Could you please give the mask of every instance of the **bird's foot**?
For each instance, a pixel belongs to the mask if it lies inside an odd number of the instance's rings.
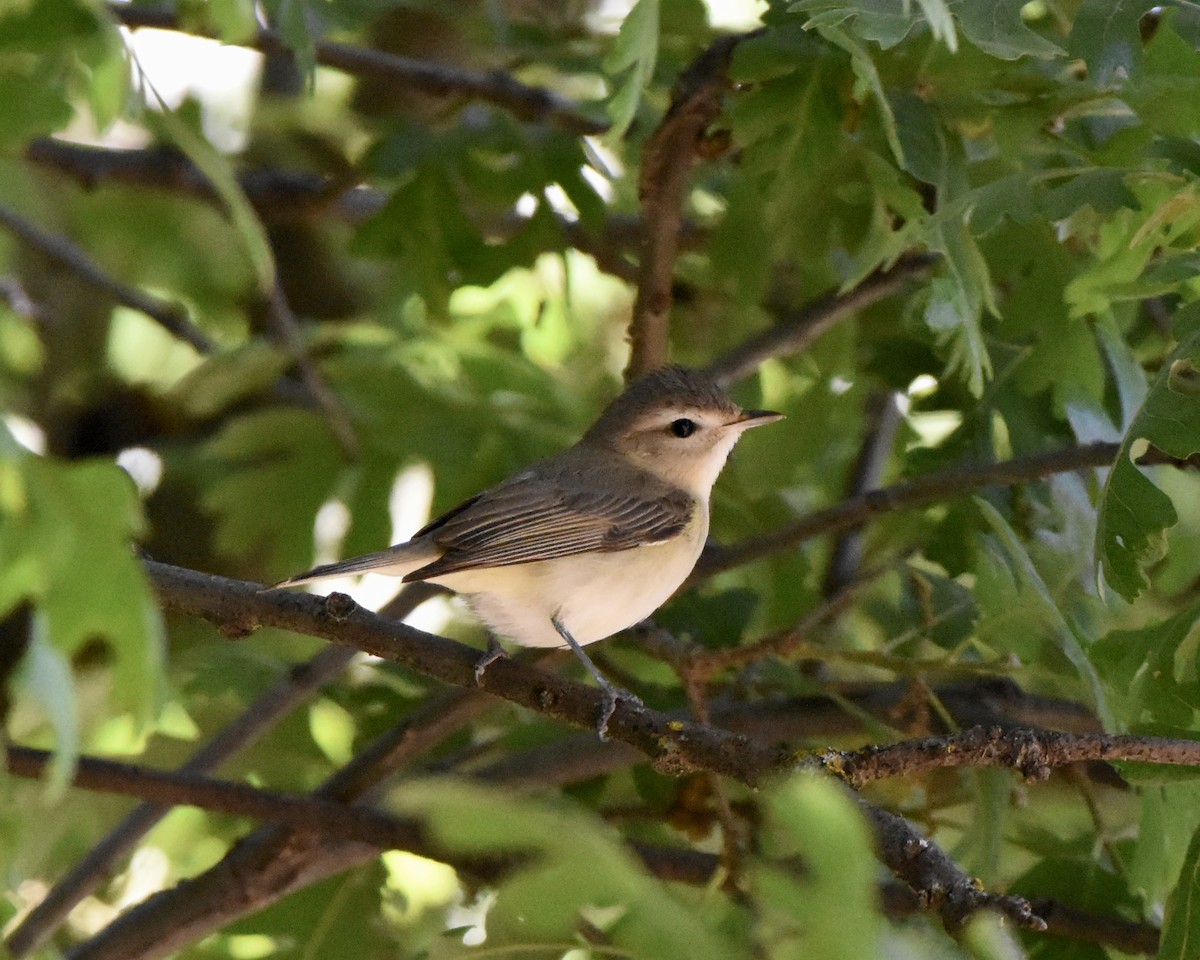
[[[480,686],[487,668],[493,663],[501,659],[505,659],[509,656],[496,637],[488,632],[488,648],[475,664],[474,671],[474,678],[476,686]]]
[[[636,707],[644,706],[643,702],[636,695],[605,680],[601,685],[602,697],[601,710],[597,728],[598,737],[603,742],[610,742],[607,733],[608,724],[617,707],[619,701],[624,701]]]
[[[608,742],[607,727],[619,701],[623,700],[639,707],[643,706],[642,701],[635,695],[615,685],[604,676],[557,616],[551,616],[551,623],[567,645],[593,677],[603,694],[600,717],[597,726],[597,732],[601,742]]]

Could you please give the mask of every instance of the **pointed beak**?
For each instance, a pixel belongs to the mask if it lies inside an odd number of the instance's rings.
[[[783,414],[777,412],[762,410],[743,411],[742,415],[729,425],[743,430],[771,423],[785,418]]]

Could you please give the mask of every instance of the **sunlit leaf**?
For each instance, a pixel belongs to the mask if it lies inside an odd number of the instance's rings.
[[[603,63],[605,70],[612,76],[624,74],[608,106],[608,113],[612,121],[612,126],[606,135],[608,139],[615,140],[623,135],[635,116],[641,97],[653,74],[658,53],[660,0],[637,0],[623,21],[613,46]]]
[[[1169,357],[1125,435],[1118,456],[1106,482],[1099,508],[1096,549],[1103,580],[1128,600],[1134,599],[1149,583],[1143,569],[1162,554],[1165,530],[1178,520],[1170,499],[1133,461],[1147,445],[1183,460],[1200,449],[1200,399],[1192,385],[1200,370],[1200,337],[1194,336],[1183,342]]]

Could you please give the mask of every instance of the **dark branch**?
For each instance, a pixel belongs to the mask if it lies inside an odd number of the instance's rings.
[[[173,953],[246,915],[274,903],[289,893],[377,857],[377,847],[345,842],[274,825],[259,828],[232,848],[220,862],[199,875],[156,894],[122,914],[117,920],[67,954],[74,960],[147,960]],[[476,692],[457,690],[429,701],[377,739],[317,789],[316,795],[330,801],[366,800],[388,775],[420,756],[479,716],[491,699]]]
[[[972,493],[991,486],[1009,485],[1036,480],[1054,474],[1110,465],[1118,451],[1118,444],[1101,442],[987,464],[968,464],[928,475],[846,500],[834,506],[813,512],[774,532],[730,546],[708,544],[692,577],[692,583],[818,536],[835,533],[858,526],[881,514],[918,507]]]
[[[526,121],[551,125],[575,134],[592,135],[603,133],[608,127],[607,122],[585,114],[577,104],[548,89],[526,85],[501,71],[483,72],[396,55],[336,42],[316,41],[314,51],[316,63],[357,76],[383,78],[425,93],[439,96],[454,94],[491,103]],[[129,28],[148,27],[169,30],[183,30],[173,11],[132,7],[122,4],[111,4],[108,9],[117,20]],[[277,32],[261,28],[248,45],[266,53],[284,53],[290,50]]]
[[[352,462],[360,459],[361,449],[353,425],[345,408],[338,396],[328,387],[309,357],[298,322],[289,305],[280,283],[277,278],[267,302],[267,313],[272,326],[292,356],[300,375],[301,380],[316,404],[324,414],[343,454]]]
[[[210,577],[150,562],[149,571],[167,606],[203,617],[234,633],[269,625],[327,637],[409,665],[428,676],[470,687],[477,652],[360,611],[343,597],[320,598],[259,591],[254,585]],[[907,821],[860,801],[879,833],[881,856],[891,869],[916,888],[923,902],[939,911],[948,926],[960,923],[970,911],[984,907],[999,909],[1026,926],[1039,927],[1039,920],[1024,900],[985,894]],[[669,721],[660,727],[659,714],[644,710],[631,717],[620,707],[610,731],[653,757],[670,770],[703,769],[710,758],[743,782],[753,783],[768,772],[792,766],[790,756],[714,730]],[[252,909],[243,896],[220,893],[234,867],[227,862],[212,873],[210,895],[221,900],[209,913],[181,905],[178,897],[190,897],[196,888],[184,887],[172,902],[157,898],[108,930],[77,957],[155,956],[189,941],[169,932],[180,923],[170,904],[193,918],[181,927],[191,939],[211,929],[220,919]],[[513,662],[499,661],[483,680],[488,691],[590,729],[598,700],[594,692]],[[360,861],[365,855],[335,848],[324,851],[315,843],[300,843],[297,860],[283,855],[295,844],[284,835],[238,846],[238,852],[258,850],[257,861],[270,876],[255,876],[255,897],[272,899],[301,882]],[[377,761],[386,755],[415,756],[412,738],[402,732],[373,750],[358,774],[347,768],[318,792],[324,798],[342,798],[343,793],[365,796],[387,765]],[[421,750],[475,713],[487,698],[466,691],[450,695],[469,709],[439,727],[435,717],[446,712],[440,704],[434,711],[433,739],[417,736]],[[130,952],[129,936],[141,940],[155,925],[154,916],[162,918],[158,926],[173,946],[142,940],[148,952]],[[724,752],[733,742],[741,745],[744,761],[739,767]],[[639,741],[648,732],[662,740],[649,751]]]
[[[826,751],[819,756],[820,764],[857,788],[882,778],[917,775],[937,769],[964,767],[1011,767],[1030,781],[1045,780],[1054,768],[1089,761],[1132,761],[1181,766],[1200,766],[1200,741],[1131,735],[1085,734],[1041,730],[977,727],[961,733],[866,748],[855,752]]]
[[[111,276],[94,263],[82,250],[65,238],[47,233],[6,207],[0,205],[0,224],[27,244],[75,274],[116,301],[148,316],[175,337],[189,344],[201,354],[210,354],[217,349],[215,343],[189,320],[185,310],[177,304],[154,297]]]
[[[1036,914],[1028,901],[1020,897],[992,894],[983,890],[979,882],[962,871],[942,849],[922,836],[908,820],[857,798],[861,809],[874,828],[881,858],[895,874],[915,891],[923,908],[937,912],[948,930],[955,933],[975,913],[983,909],[997,910],[1022,927],[1037,931],[1046,931],[1046,922]]]
[[[243,632],[269,626],[316,636],[403,664],[424,675],[455,686],[474,689],[477,650],[412,628],[362,609],[341,593],[325,598],[278,590],[266,591],[254,584],[208,575],[147,560],[146,567],[165,607],[210,621],[227,631]],[[662,767],[673,771],[708,769],[750,784],[790,761],[786,751],[767,748],[734,734],[679,721],[622,700],[609,723],[609,735],[640,750]],[[507,658],[490,665],[479,688],[548,716],[585,728],[594,728],[602,702],[599,691],[568,679],[539,671]]]
[[[158,188],[178,194],[214,201],[218,199],[208,180],[182,152],[170,146],[158,146],[136,149],[116,149],[80,144],[45,137],[32,140],[25,151],[26,160],[71,178],[89,190],[107,184]],[[239,186],[258,213],[294,217],[332,214],[354,224],[362,222],[378,213],[387,202],[387,194],[382,190],[361,186],[349,188],[336,180],[303,170],[265,168],[244,170],[238,173]]]
[[[386,849],[432,850],[432,845],[418,824],[358,806],[351,811],[343,804],[323,799],[252,787],[246,784],[218,780],[198,774],[155,770],[101,758],[81,757],[71,782],[77,787],[141,798],[158,806],[194,805],[208,810],[281,823],[300,830],[313,831]],[[44,774],[53,756],[45,751],[11,745],[7,750],[7,769],[11,775],[37,779]]]

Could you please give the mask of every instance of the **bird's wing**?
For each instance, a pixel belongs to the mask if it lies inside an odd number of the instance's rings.
[[[657,484],[629,493],[608,493],[528,474],[480,494],[432,522],[413,539],[426,536],[445,552],[436,560],[406,575],[404,580],[423,580],[467,569],[518,564],[592,552],[614,552],[669,539],[684,530],[697,505],[687,492]]]

